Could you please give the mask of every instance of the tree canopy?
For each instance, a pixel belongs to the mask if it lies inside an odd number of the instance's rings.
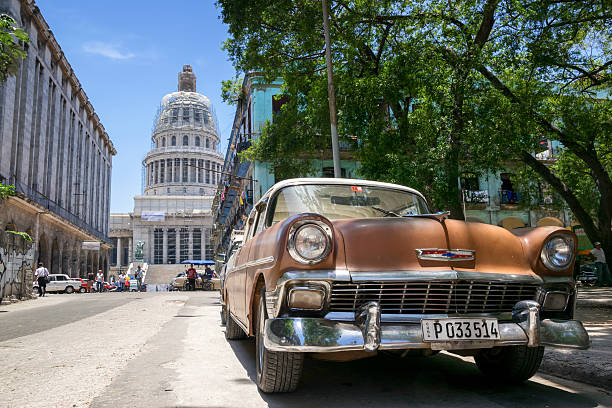
[[[568,205],[592,241],[598,240],[612,254],[612,222],[611,135],[612,13],[609,2],[569,0],[488,0],[484,1],[340,0],[331,2],[330,19],[340,136],[346,141],[356,140],[364,177],[410,185],[425,192],[436,208],[448,208],[454,218],[462,218],[459,176],[462,172],[480,173],[500,168],[507,163],[518,163],[526,188],[537,182],[551,187]],[[249,150],[250,157],[272,162],[275,170],[300,172],[308,169],[292,165],[300,156],[329,145],[329,124],[321,2],[316,0],[295,0],[261,1],[217,0],[224,23],[228,24],[230,37],[225,47],[238,72],[263,71],[270,78],[282,77],[289,102]],[[556,160],[547,163],[533,157],[542,138],[562,142]]]

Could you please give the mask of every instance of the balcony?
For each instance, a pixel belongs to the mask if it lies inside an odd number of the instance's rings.
[[[521,197],[520,193],[517,192],[512,190],[499,190],[500,204],[503,205],[518,205],[520,202]]]

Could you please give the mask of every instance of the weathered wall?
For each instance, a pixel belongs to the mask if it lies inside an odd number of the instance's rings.
[[[0,301],[3,303],[18,299],[29,299],[32,295],[33,269],[35,252],[32,243],[17,235],[0,230]]]

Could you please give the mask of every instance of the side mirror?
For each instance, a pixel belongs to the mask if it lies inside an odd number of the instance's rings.
[[[260,213],[261,213],[266,209],[267,205],[267,198],[258,202],[256,206],[256,210]]]
[[[218,253],[216,257],[217,261],[224,263],[225,261],[225,255],[224,253],[220,253],[219,255]]]

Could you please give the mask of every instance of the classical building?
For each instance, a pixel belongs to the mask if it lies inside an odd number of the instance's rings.
[[[196,92],[196,76],[188,64],[178,76],[178,92],[171,93],[163,97],[160,108],[156,116],[152,139],[153,147],[143,160],[144,172],[144,195],[134,197],[134,212],[127,214],[111,214],[110,233],[116,248],[112,255],[112,264],[117,268],[129,265],[136,258],[150,264],[173,264],[189,259],[212,259],[212,249],[210,245],[210,232],[212,225],[210,209],[223,161],[222,156],[217,150],[219,140],[211,104],[205,96]]]
[[[0,13],[10,14],[28,34],[31,41],[25,45],[27,55],[15,76],[0,84],[0,183],[14,185],[17,195],[6,200],[0,200],[0,229],[26,232],[34,239],[32,263],[42,261],[52,273],[65,273],[72,276],[84,276],[88,270],[102,269],[107,272],[111,244],[108,234],[112,158],[116,151],[80,83],[45,20],[33,0],[0,0]],[[83,249],[82,242],[91,242],[87,250]]]

